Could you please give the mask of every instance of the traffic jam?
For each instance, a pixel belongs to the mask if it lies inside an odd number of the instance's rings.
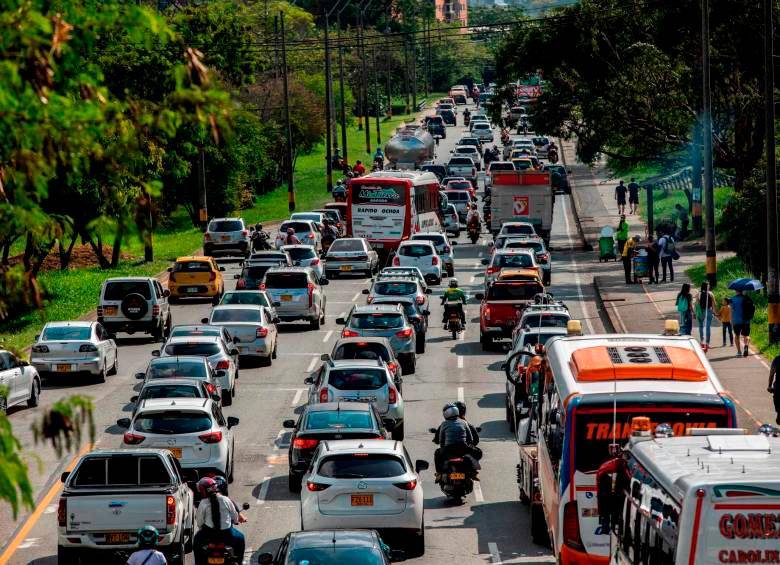
[[[84,450],[58,478],[50,507],[26,536],[38,545],[18,550],[11,562],[20,563],[55,554],[57,563],[128,563],[139,546],[154,548],[167,563],[226,564],[380,564],[393,562],[556,563],[571,564],[780,563],[780,441],[770,429],[742,430],[733,402],[695,339],[680,335],[676,321],[666,321],[654,335],[603,334],[576,273],[569,196],[575,189],[554,139],[529,131],[528,107],[534,99],[520,96],[496,124],[481,109],[492,93],[487,84],[472,104],[467,87],[456,86],[416,121],[399,129],[370,173],[345,179],[331,201],[314,210],[296,212],[274,226],[251,225],[239,216],[210,219],[198,253],[177,259],[161,277],[108,277],[96,299],[95,320],[47,322],[32,347],[29,362],[8,359],[18,372],[5,405],[47,403],[47,385],[79,379],[99,388],[123,378],[118,400],[96,405],[101,413],[121,406],[93,449]]]

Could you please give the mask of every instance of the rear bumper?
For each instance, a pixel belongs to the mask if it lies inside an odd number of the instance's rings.
[[[484,335],[488,335],[492,337],[511,337],[515,325],[514,323],[510,325],[492,325],[488,326],[484,325],[480,327],[481,331]]]
[[[109,333],[124,332],[132,333],[137,332],[151,333],[159,327],[159,319],[132,321],[128,320],[122,321],[107,321],[99,317],[98,320]]]
[[[200,297],[213,297],[219,293],[219,286],[211,283],[205,284],[194,283],[190,284],[173,284],[169,282],[168,289],[170,290],[171,296],[175,298]],[[187,289],[197,289],[197,292],[188,292]]]
[[[31,365],[37,370],[39,374],[56,374],[64,376],[79,373],[88,373],[94,375],[99,375],[103,370],[104,361],[102,357],[98,356],[86,359],[58,359],[54,358],[50,359],[34,358],[31,359]],[[58,370],[58,366],[64,365],[69,365],[69,370]]]
[[[328,261],[326,260],[324,268],[326,272],[340,272],[363,271],[371,269],[371,261]]]
[[[418,509],[413,502],[408,502],[405,510],[397,514],[372,514],[352,515],[334,514],[336,515],[322,514],[319,510],[317,501],[314,500],[302,507],[302,530],[329,529],[387,529],[420,530],[422,526],[422,507]],[[313,506],[312,511],[308,511],[309,504]]]
[[[287,322],[301,320],[310,320],[314,319],[318,316],[318,312],[316,306],[307,307],[303,309],[285,309],[282,305],[276,308],[277,315],[281,321]]]
[[[565,545],[562,545],[559,555],[559,563],[563,565],[607,565],[609,562],[609,557],[590,554],[577,550],[571,548]]]
[[[107,544],[105,540],[107,532],[68,532],[65,528],[59,527],[57,542],[59,546],[76,549],[81,549],[92,552],[103,551],[111,551],[124,549],[131,550],[137,549],[137,529],[127,530],[117,530],[116,533],[129,533],[132,543],[122,544]],[[160,534],[158,545],[160,549],[165,550],[166,546],[170,546],[183,538],[183,529],[182,525],[175,525],[171,531]]]
[[[273,347],[272,342],[266,338],[267,339],[256,340],[252,342],[242,342],[235,343],[235,347],[239,350],[239,356],[261,356],[265,357],[271,355]]]
[[[233,250],[238,250],[242,252],[247,252],[249,249],[249,242],[245,240],[238,242],[204,242],[203,246],[205,253],[214,252],[227,252]]]

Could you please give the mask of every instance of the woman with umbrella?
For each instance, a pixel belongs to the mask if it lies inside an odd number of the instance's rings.
[[[749,354],[750,324],[755,314],[755,306],[753,300],[743,292],[747,291],[756,291],[762,289],[763,285],[758,280],[746,278],[740,278],[729,283],[728,288],[735,291],[735,295],[731,300],[731,315],[733,328],[736,339],[737,353],[737,357],[747,357]],[[743,339],[740,343],[740,335]]]

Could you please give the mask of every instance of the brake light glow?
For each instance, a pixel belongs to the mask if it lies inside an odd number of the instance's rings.
[[[220,360],[217,364],[216,366],[216,370],[228,370],[230,366],[229,361],[227,360]]]
[[[204,239],[205,241],[209,241],[211,240],[211,236],[208,232],[204,234]]]
[[[319,258],[316,258],[311,261],[310,266],[315,266],[320,264],[321,262]]]
[[[123,442],[128,445],[137,445],[141,443],[145,440],[145,436],[139,435],[129,432],[125,432],[123,438]]]
[[[400,258],[397,256],[396,255],[393,259],[393,266],[400,266]]]
[[[256,331],[256,338],[265,338],[268,334],[268,329],[264,327],[258,327]]]
[[[93,344],[89,343],[91,344],[84,344],[79,347],[79,352],[97,352],[98,348]]]
[[[367,303],[369,304],[373,302],[374,297],[372,296],[368,296],[366,300]]]
[[[397,390],[393,386],[389,387],[389,395],[388,400],[389,404],[396,404],[397,402]]]
[[[297,438],[293,440],[293,449],[312,449],[316,448],[319,442],[317,439],[307,439]]]
[[[243,230],[241,235],[245,237],[249,235],[249,231],[247,230]]]
[[[395,362],[391,362],[387,364],[387,365],[391,372],[396,373],[398,368],[398,366]]]
[[[404,490],[408,490],[410,491],[415,489],[417,484],[417,481],[418,480],[414,479],[407,482],[399,483],[392,483],[398,488]]]
[[[175,497],[171,496],[166,496],[166,524],[171,525],[175,524],[176,514],[176,502]]]
[[[585,550],[581,539],[579,525],[578,506],[576,501],[571,501],[566,503],[564,507],[563,526],[563,540],[566,545],[572,548],[580,550]]]
[[[209,394],[215,394],[216,392],[216,387],[211,383],[206,383],[206,389]]]
[[[491,318],[491,308],[492,307],[488,306],[484,309],[484,314],[485,320],[489,321]]]
[[[444,246],[443,251],[445,253],[449,253],[450,251],[450,247],[448,246]]]
[[[328,488],[330,485],[308,481],[307,481],[306,485],[308,490],[311,492],[317,492],[322,491]]]
[[[210,282],[216,280],[217,276],[216,272],[212,271],[211,273],[210,271],[209,280]]]
[[[308,283],[307,286],[308,289],[309,307],[313,307],[313,299],[314,287],[313,283]]]
[[[59,499],[57,512],[58,526],[61,527],[66,527],[67,511],[67,498],[62,497]]]
[[[487,274],[492,274],[497,272],[500,271],[500,267],[488,267],[486,271]]]
[[[543,253],[536,256],[541,260],[543,261],[547,261],[549,259],[549,255],[547,253]]]
[[[437,255],[434,255],[431,260],[431,264],[434,265],[434,266],[439,264],[439,259]]]
[[[152,316],[159,316],[160,314],[160,306],[158,305],[154,305],[152,309]]]
[[[422,295],[418,295],[416,298],[417,305],[418,304],[423,304],[425,300],[425,297]]]
[[[356,332],[347,328],[346,327],[343,331],[342,329],[341,337],[359,337],[359,336],[358,332]]]
[[[404,338],[408,338],[412,336],[413,331],[410,327],[400,331],[395,334],[398,337]]]
[[[309,233],[307,237],[310,239],[314,239],[315,237],[314,233]]]
[[[199,440],[206,444],[215,444],[221,442],[223,435],[221,431],[214,431],[216,432],[211,432],[204,434],[198,436]]]
[[[328,402],[329,398],[329,392],[327,388],[325,388],[320,390],[319,397],[319,402],[324,403]]]

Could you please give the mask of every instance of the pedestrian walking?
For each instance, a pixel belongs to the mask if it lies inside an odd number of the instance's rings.
[[[623,180],[621,180],[618,185],[615,189],[615,198],[617,202],[618,212],[622,217],[625,213],[627,188],[625,185]]]
[[[709,347],[711,335],[711,325],[714,312],[714,296],[710,289],[708,282],[703,282],[696,300],[695,313],[698,323],[700,341],[705,352]]]
[[[693,298],[690,289],[690,284],[684,283],[676,298],[676,309],[679,314],[680,320],[680,331],[681,335],[691,335],[692,330]]]
[[[651,234],[650,236],[649,234],[645,248],[647,252],[648,260],[649,283],[659,283],[659,266],[660,260],[658,243]]]
[[[635,178],[631,178],[631,181],[628,186],[629,200],[630,210],[630,214],[636,214],[638,209],[639,201],[639,194],[640,186],[635,182]]]
[[[750,325],[755,312],[755,306],[751,298],[744,294],[742,290],[735,290],[735,296],[731,298],[730,303],[732,324],[735,337],[735,341],[737,349],[737,357],[741,356],[746,357],[749,355]]]
[[[731,319],[730,299],[724,298],[723,302],[717,312],[717,316],[722,326],[723,347],[725,347],[727,334],[729,338],[730,346],[734,346],[734,338]]]
[[[676,203],[675,208],[679,222],[679,225],[677,234],[677,239],[681,240],[686,238],[688,234],[688,230],[689,218],[687,209],[680,205]]]
[[[676,244],[674,238],[668,234],[660,236],[659,232],[660,239],[658,240],[659,254],[662,271],[662,282],[667,282],[667,269],[668,269],[671,282],[674,282],[674,276],[673,261],[676,250]]]
[[[629,226],[625,219],[625,215],[621,215],[619,223],[615,231],[615,236],[617,243],[617,253],[621,256],[626,243],[628,236]]]
[[[778,372],[780,372],[780,355],[777,355],[773,360],[771,364],[767,391],[773,395],[773,401],[776,414],[776,423],[780,425],[780,378],[778,378]]]
[[[626,241],[622,250],[622,259],[625,275],[625,281],[627,285],[636,282],[632,276],[632,260],[635,254],[637,243],[639,239],[639,236],[635,236]]]

